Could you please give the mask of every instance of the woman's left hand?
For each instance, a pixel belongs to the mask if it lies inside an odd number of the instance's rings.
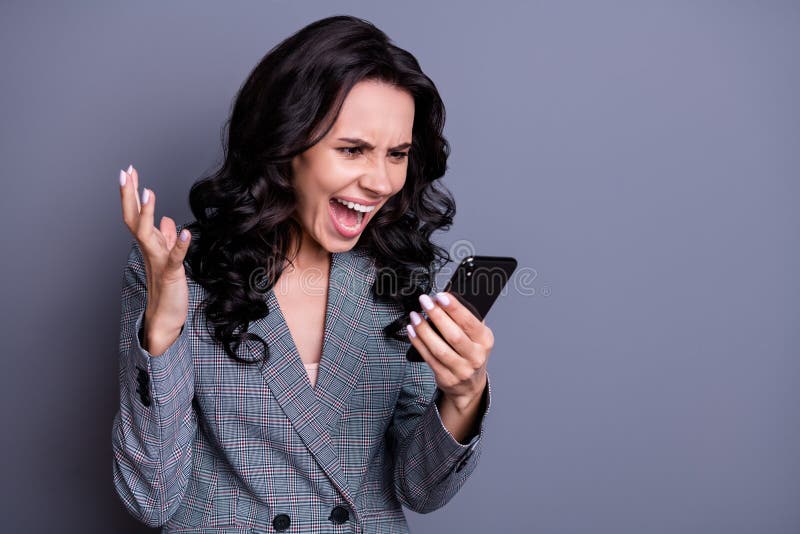
[[[494,341],[493,331],[452,295],[447,292],[437,294],[435,300],[424,294],[419,297],[420,303],[432,322],[442,335],[436,334],[426,318],[415,312],[411,312],[412,326],[419,318],[419,323],[413,327],[409,324],[409,340],[434,372],[437,384],[445,396],[460,407],[468,406],[481,397],[487,384],[486,366]],[[412,331],[416,333],[416,337],[412,336]]]

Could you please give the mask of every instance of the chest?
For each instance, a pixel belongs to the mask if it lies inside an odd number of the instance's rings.
[[[308,280],[299,281],[289,277],[282,277],[281,282],[275,286],[274,292],[283,315],[301,359],[304,364],[317,363],[321,360],[328,290],[327,279],[312,283]]]

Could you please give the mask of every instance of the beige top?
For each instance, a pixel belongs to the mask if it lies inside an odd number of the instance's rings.
[[[313,388],[316,382],[318,371],[319,363],[313,363],[311,364],[304,364],[304,368],[305,367],[308,374],[310,382]]]

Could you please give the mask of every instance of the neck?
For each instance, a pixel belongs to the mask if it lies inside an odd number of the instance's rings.
[[[299,271],[304,271],[311,268],[323,269],[326,274],[331,258],[331,253],[325,249],[304,233],[299,244],[295,244],[292,248],[289,257],[292,261],[294,265],[294,270]],[[293,267],[288,266],[289,270]]]

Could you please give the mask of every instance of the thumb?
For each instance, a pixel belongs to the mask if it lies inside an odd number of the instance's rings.
[[[183,228],[181,231],[174,245],[170,251],[168,261],[169,268],[176,268],[182,265],[189,247],[191,240],[191,232],[187,229]]]

